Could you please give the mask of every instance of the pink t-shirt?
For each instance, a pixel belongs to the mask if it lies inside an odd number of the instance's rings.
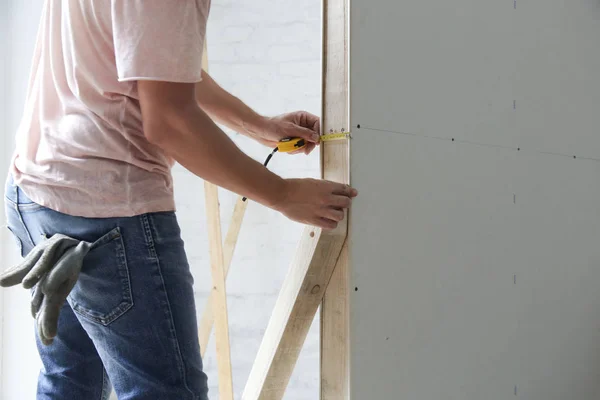
[[[16,137],[17,144],[11,170],[16,182],[32,200],[49,208],[71,215],[89,217],[125,217],[150,212],[175,210],[171,172],[173,161],[160,148],[148,142],[144,135],[136,81],[145,79],[178,82],[197,82],[201,80],[202,56],[210,0],[46,0],[39,29],[24,114]]]

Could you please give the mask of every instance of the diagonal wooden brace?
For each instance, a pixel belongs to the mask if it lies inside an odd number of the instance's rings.
[[[347,224],[343,222],[335,231],[327,232],[314,228],[305,228],[288,274],[282,288],[244,392],[242,400],[278,400],[282,398],[312,322],[319,307],[345,241]]]

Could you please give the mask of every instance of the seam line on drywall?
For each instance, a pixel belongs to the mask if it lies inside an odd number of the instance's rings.
[[[358,124],[360,125],[355,126],[359,129],[364,129],[378,132],[408,136],[427,139],[451,142],[458,144],[463,144],[480,147],[489,148],[493,148],[514,151],[522,153],[531,153],[566,158],[591,161],[600,163],[600,157],[589,157],[559,152],[553,152],[545,151],[529,148],[525,148],[517,146],[511,146],[460,139],[455,137],[450,137],[436,136],[425,134],[376,128]]]

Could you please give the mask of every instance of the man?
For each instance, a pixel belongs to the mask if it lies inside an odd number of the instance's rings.
[[[21,246],[23,256],[44,239],[58,233],[95,244],[86,257],[78,281],[61,310],[56,337],[51,345],[37,344],[43,364],[38,383],[38,399],[106,399],[112,382],[119,399],[208,399],[206,377],[202,370],[191,276],[174,210],[171,168],[176,161],[200,177],[283,213],[292,220],[329,229],[341,221],[357,191],[345,185],[313,179],[282,179],[242,153],[215,124],[212,119],[273,148],[284,137],[301,137],[310,142],[307,153],[318,143],[318,118],[302,111],[275,118],[262,117],[218,86],[200,67],[210,0],[45,0],[25,109],[17,137],[17,146],[6,188],[8,224]]]

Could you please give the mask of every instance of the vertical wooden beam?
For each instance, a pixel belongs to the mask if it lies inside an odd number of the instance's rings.
[[[225,281],[229,271],[244,215],[249,201],[242,201],[242,197],[239,197],[235,206],[227,234],[225,239],[223,249],[224,269]],[[214,304],[216,300],[216,294],[211,291],[204,309],[199,326],[199,338],[201,349],[202,358],[205,355],[215,318],[214,309]]]
[[[339,258],[323,299],[321,310],[321,400],[348,400],[349,396],[349,293],[348,248],[346,243]],[[325,0],[323,13],[324,25],[323,37],[324,43],[323,105],[324,125],[327,129],[336,131],[349,130],[349,35],[349,0]],[[328,154],[324,154],[323,167],[324,176],[327,180],[331,170],[331,161],[325,158]]]
[[[223,400],[233,400],[233,390],[228,318],[225,278],[223,263],[223,251],[219,210],[218,191],[217,186],[209,182],[205,182],[205,192],[210,255],[213,288],[212,293],[214,297],[213,308],[216,324],[216,346],[218,370],[219,398]]]
[[[242,397],[243,400],[281,400],[284,394],[300,352],[329,282],[347,236],[347,220],[343,220],[334,231],[328,231],[307,227],[304,231],[278,299]],[[323,91],[323,103],[322,126],[324,132],[348,130],[347,73],[347,56],[345,34],[339,32],[345,23],[344,17],[341,24],[335,18],[331,26],[331,15],[345,15],[346,0],[324,0]],[[349,184],[349,140],[323,142],[321,146],[322,164],[322,177],[328,180]],[[341,7],[344,12],[336,14],[330,12]]]
[[[233,400],[233,386],[228,319],[223,250],[218,192],[218,187],[210,182],[205,181],[205,194],[210,256],[213,287],[209,299],[214,297],[212,306],[216,321],[216,346],[218,370],[219,398],[223,400]],[[208,64],[207,45],[205,39],[203,57],[203,69],[208,72]]]
[[[226,280],[230,267],[244,217],[249,201],[243,202],[241,196],[239,196],[235,206],[227,234],[225,239],[223,253],[224,275]],[[214,311],[215,293],[211,291],[201,317],[198,330],[199,332],[199,340],[202,359],[205,356],[214,322]],[[204,49],[202,61],[202,69],[208,72],[208,62],[207,41],[205,40],[204,45]]]
[[[322,302],[321,313],[321,383],[320,388],[321,392],[320,400],[349,400],[349,300],[348,247],[345,243]]]

